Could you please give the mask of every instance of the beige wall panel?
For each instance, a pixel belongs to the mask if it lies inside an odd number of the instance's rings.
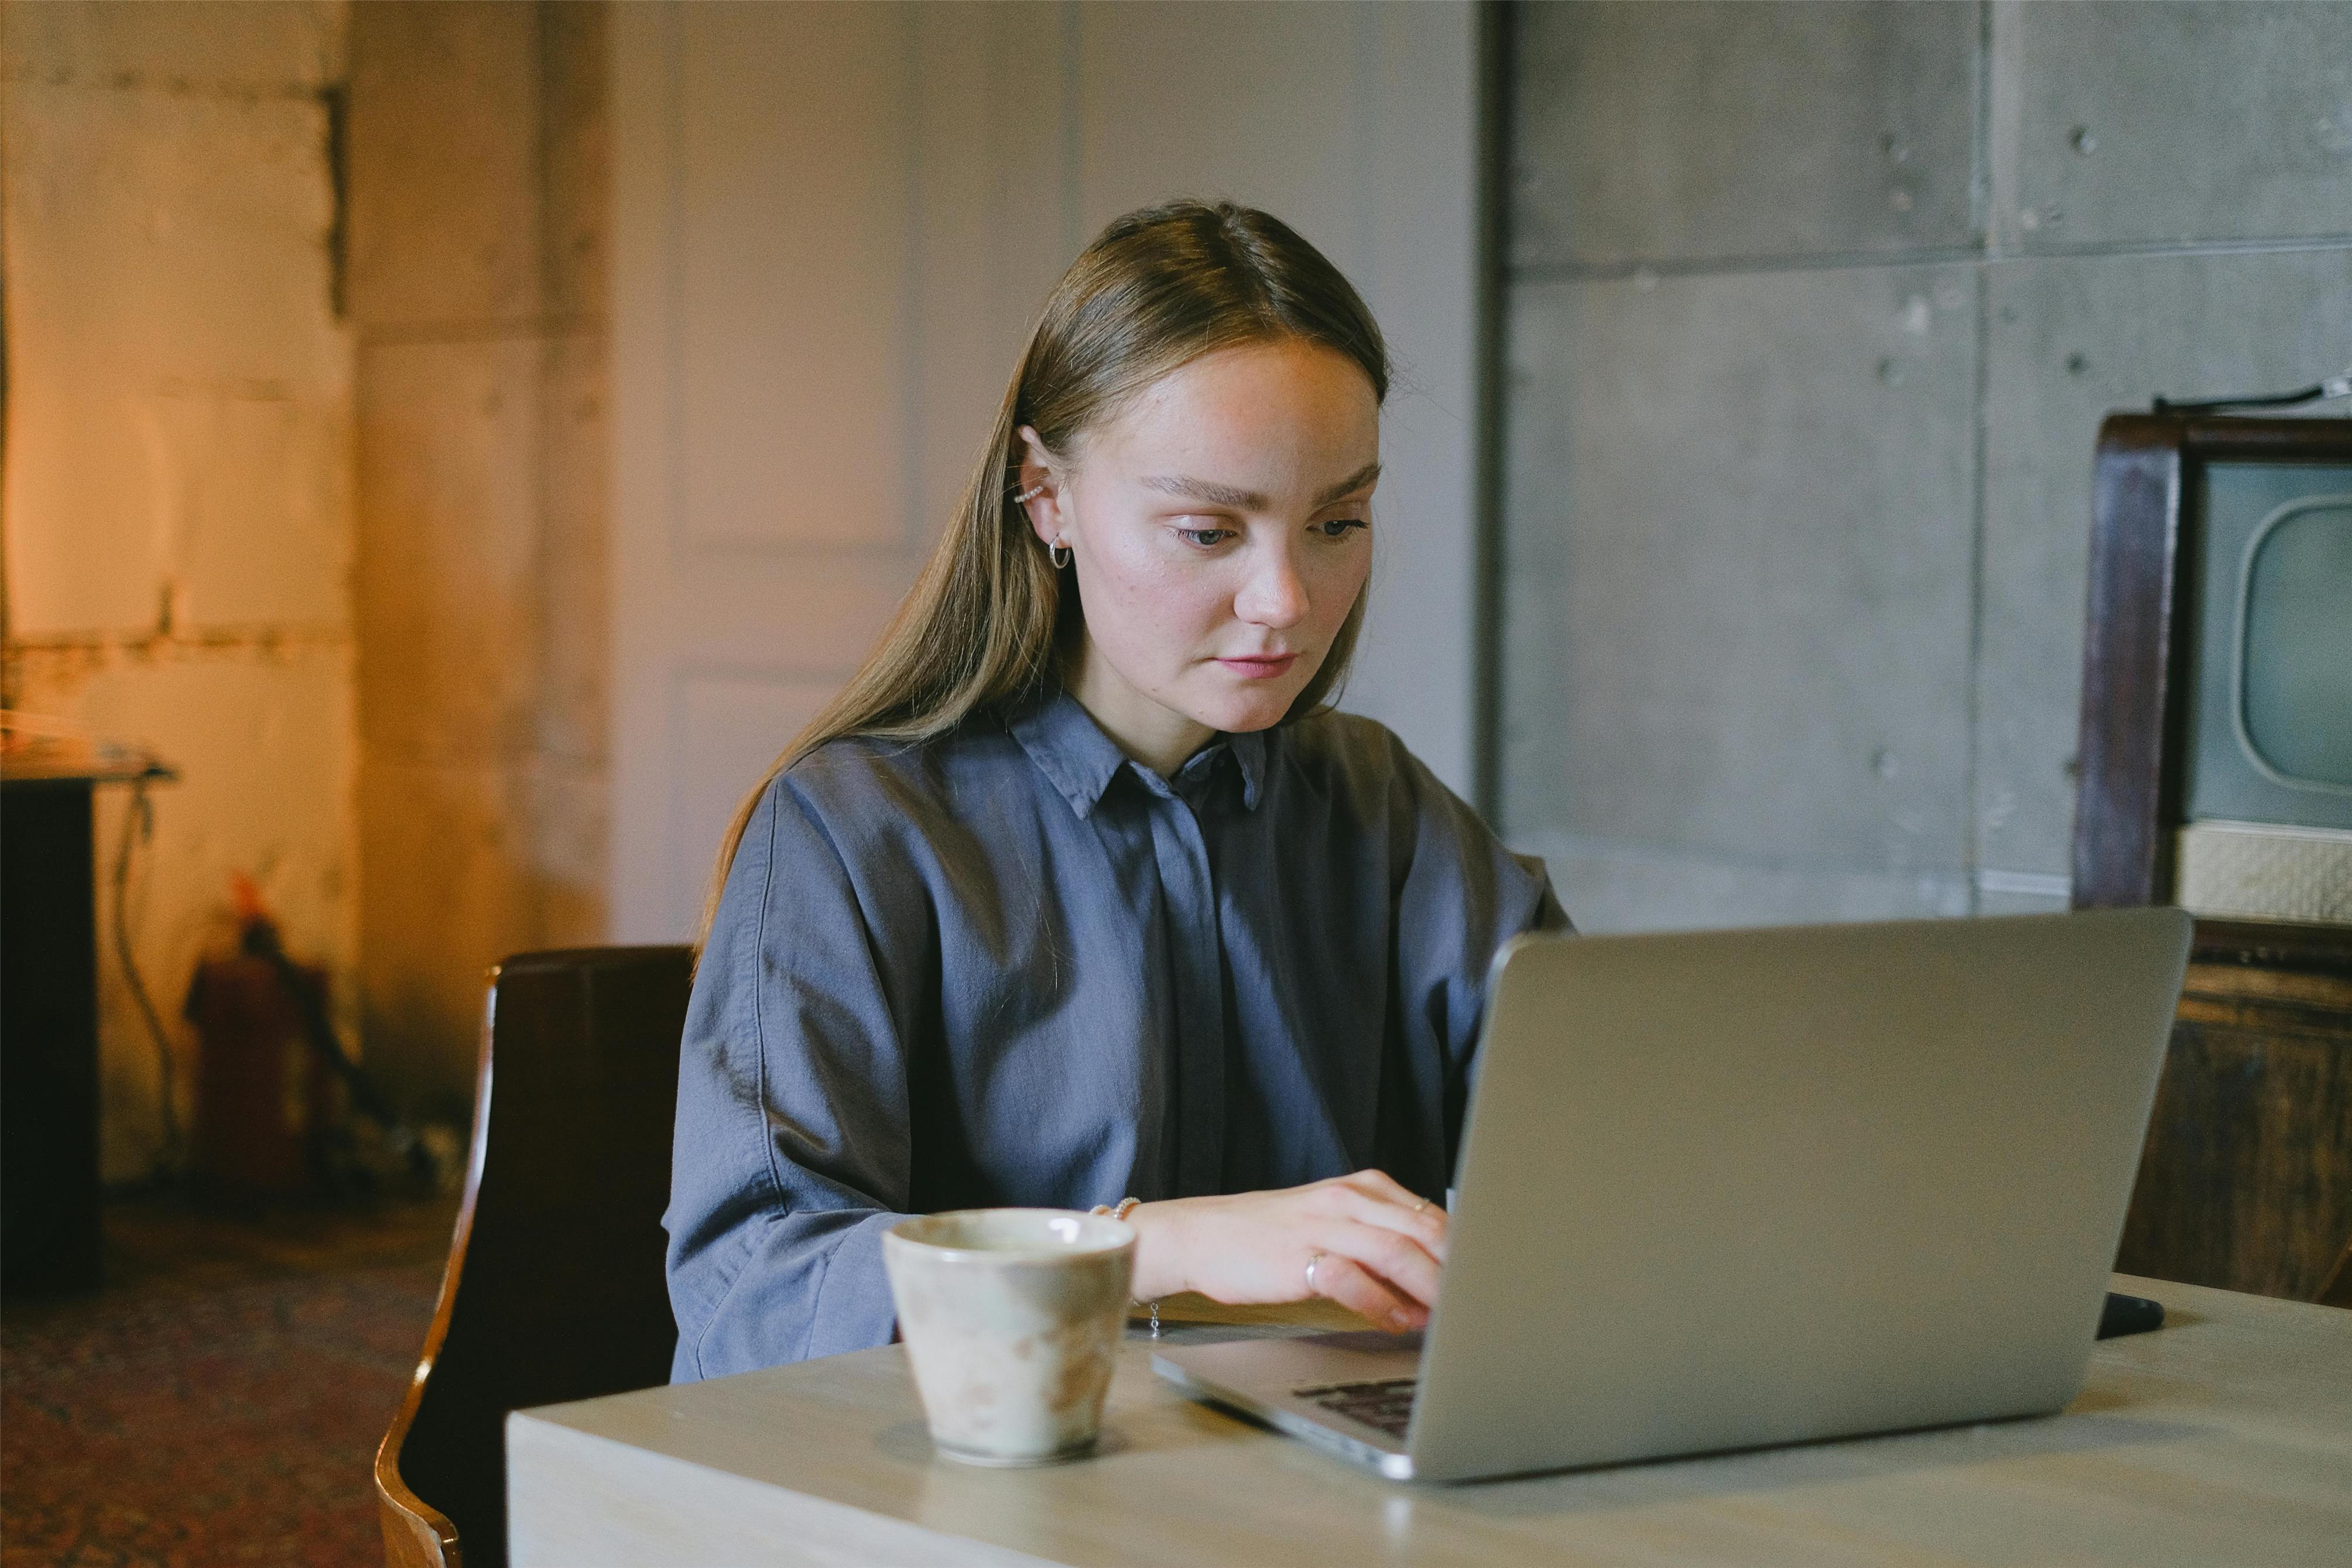
[[[1394,379],[1381,425],[1385,477],[1375,502],[1376,563],[1363,642],[1342,705],[1389,722],[1458,792],[1473,795],[1475,575],[1473,274],[1476,73],[1474,15],[1455,7],[1143,5],[1078,8],[1079,243],[1123,210],[1181,195],[1227,196],[1273,211],[1322,250],[1359,288],[1389,338]]]
[[[609,305],[610,149],[608,19],[604,4],[564,3],[540,7],[540,44],[543,308],[552,315],[604,318]]]
[[[2000,263],[1991,267],[1985,437],[1988,449],[1976,809],[1982,866],[2061,877],[2070,868],[2094,443],[2100,420],[2110,409],[2147,406],[2153,395],[2187,398],[2292,389],[2341,368],[2352,339],[2352,247],[2280,254],[2047,258]]]
[[[1542,4],[1517,7],[1510,261],[1527,267],[1857,252],[1877,254],[1965,245],[1972,239],[1971,189],[1979,6],[1942,0],[1916,4],[1675,2],[1660,4]]]
[[[359,835],[367,883],[361,936],[362,1003],[372,1070],[396,1104],[415,1105],[434,1093],[463,1094],[479,1041],[487,968],[512,951],[533,947],[540,899],[529,854],[529,802],[519,770],[476,761],[409,764],[370,753],[360,771]]]
[[[2143,0],[1995,5],[1992,11],[1990,182],[1994,233],[2004,248],[2062,249],[2096,244],[2175,244],[2214,239],[2352,235],[2352,5],[2285,0],[2149,4]]]
[[[1362,639],[1341,705],[1387,722],[1459,795],[1475,800],[1480,534],[1475,477],[1478,461],[1475,274],[1477,161],[1478,68],[1475,16],[1444,6],[1374,6],[1362,13],[1371,31],[1370,90],[1377,110],[1360,153],[1377,173],[1379,199],[1370,202],[1370,250],[1357,280],[1380,322],[1392,358],[1392,384],[1381,423],[1384,477],[1375,499],[1375,567]]]
[[[10,79],[186,93],[262,97],[314,93],[343,78],[348,8],[341,0],[278,0],[265,5],[243,0],[12,0],[0,9],[0,37],[5,37],[5,73]]]
[[[1516,837],[1549,831],[1821,870],[1959,875],[1965,858],[1976,293],[1967,267],[1898,267],[1518,287],[1511,309],[1502,818]]]
[[[602,764],[606,755],[610,694],[610,453],[608,343],[602,334],[551,340],[545,345],[541,401],[540,537],[536,614],[540,657],[535,742],[541,754],[570,763]]]
[[[155,836],[134,853],[129,921],[140,970],[177,1054],[183,1125],[194,1114],[194,1038],[179,1012],[199,956],[235,946],[229,896],[232,873],[250,875],[278,920],[289,952],[329,967],[345,1037],[354,1040],[357,910],[352,816],[355,745],[351,655],[346,645],[289,645],[258,659],[250,650],[173,650],[152,657],[35,655],[23,662],[23,706],[108,739],[145,745],[179,771],[178,782],[151,786]],[[108,1181],[146,1176],[162,1138],[154,1049],[109,939],[101,947],[100,983],[103,1173]],[[127,789],[100,791],[100,929],[112,931],[112,868],[129,812]]]
[[[540,591],[537,465],[541,427],[542,345],[527,339],[455,343],[371,344],[362,350],[359,447],[362,477],[358,585],[362,724],[372,755],[405,762],[478,761],[530,749],[540,673],[540,637],[529,612]]]
[[[601,944],[608,940],[606,896],[609,874],[611,826],[609,795],[604,768],[569,765],[558,761],[541,761],[523,774],[530,830],[530,863],[534,869],[536,900],[530,945],[549,948]]]
[[[461,1107],[473,1081],[488,967],[519,952],[605,942],[604,894],[610,827],[602,771],[534,761],[407,763],[371,755],[361,772],[360,822],[368,887],[362,932],[366,1025],[372,1063],[396,1102],[447,1114]]]
[[[404,1098],[452,1110],[471,1085],[485,965],[518,950],[603,942],[610,827],[604,773],[610,703],[609,352],[604,331],[610,249],[607,6],[553,5],[369,6],[356,26],[352,117],[353,309],[363,323],[360,438],[366,481],[358,595],[364,634],[361,709],[369,745],[365,844],[370,1014]]]
[[[352,314],[375,331],[457,321],[483,323],[531,316],[548,308],[541,284],[542,230],[540,203],[539,5],[425,0],[417,3],[361,5],[353,15],[349,291]]]
[[[1075,83],[1083,153],[1077,174],[1081,245],[1111,218],[1135,206],[1179,196],[1231,197],[1277,214],[1351,277],[1360,278],[1369,258],[1373,172],[1362,156],[1374,110],[1371,36],[1357,7],[1271,4],[1206,5],[1145,0],[1139,4],[1077,8],[1079,40]]]
[[[666,657],[692,668],[784,668],[845,678],[866,656],[901,602],[919,565],[912,556],[873,554],[822,559],[770,575],[733,570],[726,560],[694,562],[663,584],[618,590],[632,595],[642,608],[677,617]],[[619,664],[615,679],[630,682],[642,674],[638,667]]]
[[[814,707],[861,659],[904,594],[967,477],[1030,319],[1059,267],[1061,122],[1053,91],[1004,91],[1059,35],[1056,14],[1044,7],[625,8],[614,19],[616,507],[614,541],[614,931],[625,940],[675,940],[688,933],[724,817]],[[749,703],[716,768],[682,751],[687,692],[713,676],[784,684],[790,700]]]
[[[689,548],[806,546],[898,550],[909,534],[909,419],[916,344],[909,339],[914,84],[908,67],[918,18],[909,7],[811,3],[772,14],[759,7],[687,7],[678,19],[680,40],[677,344],[679,527]]]
[[[674,695],[674,745],[683,784],[675,799],[674,840],[695,850],[690,865],[695,876],[677,878],[667,919],[679,929],[691,930],[725,829],[743,797],[762,777],[786,742],[804,726],[834,694],[837,679],[797,678],[788,673],[685,670],[678,675]]]
[[[515,952],[601,941],[609,826],[601,773],[555,763],[414,765],[370,759],[362,771],[362,838],[370,867],[364,952],[371,1026],[384,1030],[394,1071],[418,1085],[467,1088],[479,1030],[482,971]]]
[[[349,340],[330,313],[324,247],[331,218],[323,108],[304,99],[237,100],[11,83],[5,98],[4,185],[11,373],[5,508],[13,632],[19,636],[154,626],[166,611],[175,622],[345,624],[349,541]]]
[[[916,223],[909,279],[921,331],[921,371],[909,388],[909,543],[926,550],[945,529],[973,473],[1036,315],[1069,258],[1052,204],[1062,186],[1063,142],[1059,94],[1048,90],[1007,94],[1001,85],[1058,58],[1064,17],[1055,6],[934,6],[923,15],[913,48]],[[1031,221],[1006,221],[1013,212],[1036,215]]]

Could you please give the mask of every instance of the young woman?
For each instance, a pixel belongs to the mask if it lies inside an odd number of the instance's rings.
[[[681,1381],[887,1342],[894,1324],[878,1239],[903,1215],[978,1205],[1123,1206],[1139,1232],[1138,1297],[1192,1289],[1232,1303],[1329,1297],[1396,1329],[1420,1326],[1434,1296],[1486,966],[1500,942],[1524,929],[1567,925],[1538,862],[1518,858],[1381,724],[1330,710],[1362,619],[1387,362],[1377,326],[1345,278],[1285,225],[1257,210],[1186,201],[1118,218],[1076,260],[1046,302],[955,520],[874,654],[740,808],[721,854],[683,1043],[667,1263]]]

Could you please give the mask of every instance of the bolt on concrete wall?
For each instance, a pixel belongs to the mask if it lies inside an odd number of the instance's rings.
[[[0,196],[7,308],[6,701],[104,740],[146,744],[181,772],[181,782],[154,789],[155,837],[136,863],[129,915],[141,966],[181,1056],[191,1047],[176,1006],[199,953],[225,941],[229,874],[254,876],[299,954],[325,963],[350,1020],[357,934],[352,807],[357,757],[352,683],[351,342],[333,303],[332,96],[344,75],[344,5],[19,4],[0,8]],[[156,1058],[108,942],[100,945],[103,1173],[111,1181],[145,1175],[162,1152]],[[100,848],[110,861],[125,826],[124,791],[100,792]],[[111,890],[101,877],[100,922],[113,919]],[[190,1073],[181,1071],[181,1114],[190,1112]]]
[[[1499,816],[1516,844],[1546,855],[1570,911],[1593,931],[2052,908],[2066,901],[2093,436],[2104,412],[2148,401],[2306,385],[2352,357],[2352,6],[2290,4],[1538,4],[1512,12]]]
[[[356,562],[362,982],[371,1056],[398,1099],[456,1110],[472,1083],[488,966],[514,952],[602,940],[605,871],[606,563],[604,10],[600,5],[407,4],[358,7],[352,25],[350,307],[357,327],[358,542]]]

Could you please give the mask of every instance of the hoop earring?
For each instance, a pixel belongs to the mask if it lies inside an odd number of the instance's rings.
[[[1073,559],[1073,552],[1070,547],[1058,539],[1049,547],[1049,559],[1055,568],[1058,570],[1068,566]]]

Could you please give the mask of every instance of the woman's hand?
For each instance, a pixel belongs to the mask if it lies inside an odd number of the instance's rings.
[[[1289,1189],[1139,1204],[1128,1216],[1139,1233],[1133,1292],[1143,1300],[1189,1289],[1229,1304],[1290,1302],[1319,1296],[1337,1301],[1380,1325],[1399,1331],[1425,1326],[1445,1253],[1447,1215],[1442,1206],[1420,1197],[1379,1171],[1366,1171]],[[1316,1262],[1311,1291],[1307,1276],[1309,1260]]]

